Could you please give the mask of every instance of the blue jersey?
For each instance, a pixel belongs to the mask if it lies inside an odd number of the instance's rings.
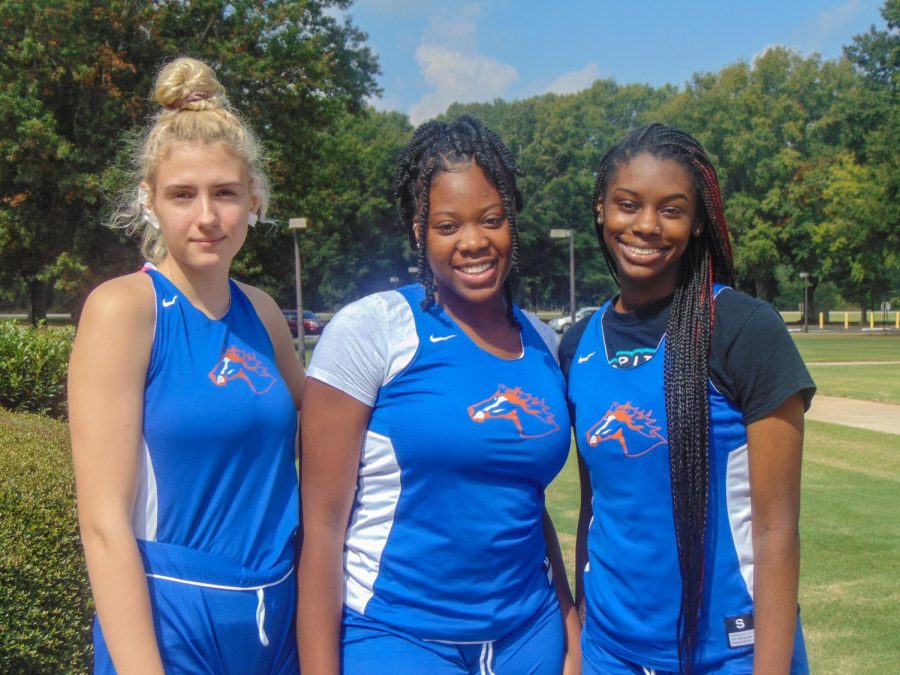
[[[133,514],[133,527],[137,540],[176,545],[219,557],[245,569],[259,571],[272,569],[294,560],[294,540],[299,520],[298,491],[295,466],[296,411],[294,401],[277,369],[270,337],[248,298],[232,280],[230,308],[222,319],[212,320],[193,306],[163,274],[145,267],[155,288],[157,317],[144,394],[143,448],[138,491]]]
[[[327,328],[308,375],[334,385],[373,406],[360,461],[358,484],[345,546],[345,605],[352,611],[425,640],[472,642],[499,639],[550,604],[555,604],[541,523],[545,489],[565,463],[570,444],[569,419],[562,376],[551,350],[523,312],[515,310],[521,325],[522,357],[504,360],[478,347],[441,308],[421,311],[422,286],[412,286],[364,299],[339,313]],[[389,352],[372,401],[340,379],[340,368],[362,368],[366,348],[382,334],[392,334]],[[360,314],[356,329],[346,316]]]
[[[277,369],[272,341],[247,296],[230,280],[230,307],[221,319],[211,319],[197,309],[167,277],[147,265],[156,298],[156,322],[144,393],[143,442],[132,525],[144,566],[157,642],[166,672],[296,673],[298,669],[294,619],[296,603],[295,538],[299,520],[298,485],[295,464],[296,411],[293,399]],[[116,673],[99,622],[94,623],[94,672],[105,675]]]
[[[591,475],[593,516],[588,535],[588,566],[584,574],[588,616],[584,631],[585,656],[589,660],[592,643],[630,661],[670,671],[678,671],[676,628],[681,598],[681,586],[673,519],[663,372],[665,336],[653,357],[629,369],[615,368],[608,361],[602,321],[609,302],[589,321],[574,356],[569,374],[569,397],[574,409],[576,442]],[[747,654],[753,647],[752,615],[753,561],[746,429],[741,411],[709,382],[708,391],[710,409],[709,458],[710,474],[704,602],[696,664],[705,666]]]

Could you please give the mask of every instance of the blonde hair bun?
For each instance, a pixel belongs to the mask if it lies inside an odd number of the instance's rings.
[[[147,203],[152,200],[156,168],[176,143],[222,144],[245,165],[253,194],[258,206],[255,213],[265,223],[269,200],[268,180],[263,169],[264,160],[261,146],[250,128],[228,101],[225,90],[208,64],[193,58],[183,57],[166,64],[160,71],[155,84],[154,98],[162,107],[153,117],[139,145],[134,148],[135,176],[134,187],[123,194],[119,206],[111,216],[110,225],[141,233],[143,254],[147,260],[158,264],[167,254],[166,243],[159,230],[149,225],[144,217]]]
[[[173,111],[184,110],[197,111],[228,107],[225,89],[216,78],[215,73],[208,65],[196,59],[185,57],[169,62],[159,73],[155,87],[154,98],[165,109]]]

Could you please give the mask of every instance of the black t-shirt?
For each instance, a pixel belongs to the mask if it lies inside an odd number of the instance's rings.
[[[716,311],[709,363],[710,378],[714,386],[742,410],[745,424],[749,424],[771,413],[795,392],[802,392],[807,410],[815,390],[815,385],[780,316],[770,304],[726,287],[716,297]],[[612,302],[602,318],[607,351],[606,357],[614,367],[633,367],[654,355],[665,332],[672,296],[634,312],[616,313]],[[578,321],[563,337],[559,349],[560,365],[567,380],[570,365],[589,319]]]

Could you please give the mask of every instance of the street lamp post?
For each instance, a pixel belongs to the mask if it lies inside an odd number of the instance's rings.
[[[301,364],[305,367],[306,362],[305,355],[305,334],[303,322],[303,308],[301,274],[301,263],[299,245],[298,231],[306,228],[308,223],[305,217],[289,219],[289,227],[293,234],[295,274],[295,289],[297,320],[298,354]]]
[[[551,229],[550,233],[550,237],[556,239],[569,238],[569,290],[570,312],[571,321],[570,327],[574,325],[575,321],[576,306],[575,289],[575,270],[574,247],[574,229]]]
[[[803,280],[804,286],[803,314],[802,319],[802,332],[807,333],[808,331],[808,284],[809,272],[800,272],[799,276]]]

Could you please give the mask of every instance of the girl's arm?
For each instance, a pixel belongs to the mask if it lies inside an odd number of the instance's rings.
[[[581,671],[581,647],[580,643],[581,625],[569,585],[564,562],[556,531],[552,521],[545,507],[542,517],[542,525],[557,596],[562,616],[566,643],[565,648],[564,675],[579,675]]]
[[[356,484],[361,448],[372,409],[349,395],[316,379],[310,379],[306,385],[304,402],[301,414],[302,452],[301,486],[304,538],[299,570],[298,635],[302,671],[321,675],[336,675],[340,672],[339,645],[340,621],[342,609],[343,549],[349,516]]]
[[[754,671],[756,675],[789,673],[796,625],[800,551],[798,527],[800,503],[800,479],[804,421],[804,405],[802,395],[797,393],[785,400],[775,411],[747,426],[754,561],[754,622],[755,634]]]
[[[85,305],[74,344],[68,376],[69,411],[79,522],[90,581],[101,628],[117,673],[164,673],[155,635],[145,574],[131,525],[142,440],[144,383],[153,339],[155,304],[150,278],[140,273],[108,282],[93,292]]]
[[[575,586],[576,590],[575,599],[581,621],[584,622],[585,612],[584,573],[588,561],[587,544],[587,539],[590,522],[593,516],[592,509],[592,491],[589,471],[580,454],[578,454],[578,464],[580,480],[580,496],[581,504],[577,528],[576,547],[576,573]]]

